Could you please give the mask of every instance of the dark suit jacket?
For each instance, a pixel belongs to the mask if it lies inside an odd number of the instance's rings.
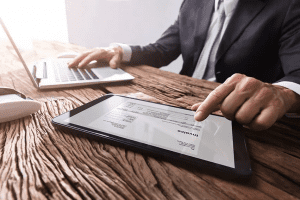
[[[240,0],[220,44],[217,54],[217,60],[215,68],[215,73],[217,81],[222,83],[234,73],[241,73],[258,79],[262,81],[271,83],[281,81],[291,81],[300,84],[300,0]],[[184,75],[192,76],[194,71],[200,54],[203,48],[214,7],[214,0],[185,0],[181,6],[178,18],[175,23],[168,28],[163,34],[161,38],[154,43],[146,46],[131,46],[132,50],[132,58],[130,64],[135,64],[139,65],[144,64],[156,67],[166,66],[181,54],[184,61],[182,69],[180,73]]]

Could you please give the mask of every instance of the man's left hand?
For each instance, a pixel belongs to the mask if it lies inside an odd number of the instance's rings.
[[[195,120],[201,121],[207,118],[209,114],[215,110],[218,106],[225,117],[230,120],[234,120],[247,127],[254,130],[263,130],[270,127],[286,113],[292,111],[294,106],[299,102],[299,95],[288,89],[283,87],[262,82],[256,79],[240,74],[235,74],[229,78],[208,95],[204,102],[195,104],[192,106],[192,110],[196,110],[195,116]]]

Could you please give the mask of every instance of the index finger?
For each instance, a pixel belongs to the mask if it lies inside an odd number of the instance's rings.
[[[70,62],[68,64],[69,67],[74,67],[78,65],[83,59],[91,53],[90,51],[88,52],[86,52],[81,54],[77,56]]]
[[[195,120],[200,121],[202,121],[208,117],[210,113],[212,113],[218,105],[222,103],[223,101],[235,88],[236,83],[235,82],[230,84],[225,84],[219,85],[216,89],[212,91],[198,108],[195,114]]]

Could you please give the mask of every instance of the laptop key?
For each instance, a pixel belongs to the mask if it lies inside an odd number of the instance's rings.
[[[86,80],[91,80],[91,77],[87,74],[85,69],[80,69],[80,71],[83,75]]]
[[[61,81],[65,82],[68,81],[68,77],[66,75],[60,74],[60,77]]]
[[[71,81],[76,81],[76,78],[73,73],[72,74],[68,74],[68,79]]]
[[[80,73],[77,68],[73,68],[73,71],[75,75],[78,80],[84,80],[84,79]]]
[[[90,74],[93,79],[99,79],[99,78],[91,69],[87,69],[87,72]]]
[[[70,80],[67,78],[61,78],[61,81],[64,82],[68,82]]]
[[[56,82],[60,82],[59,74],[58,73],[56,65],[52,65],[53,67],[54,74],[55,76],[55,80]]]
[[[71,69],[69,68],[67,68],[67,75],[69,80],[72,81],[76,81],[76,79]]]
[[[71,68],[67,67],[67,64],[65,63],[60,62],[56,62],[54,66],[54,71],[55,77],[57,82],[66,82],[71,81],[84,80],[84,76],[87,80],[91,79],[89,75],[84,71],[80,70],[80,71],[76,68]]]

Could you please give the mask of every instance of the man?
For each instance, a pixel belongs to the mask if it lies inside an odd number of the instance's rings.
[[[107,48],[97,48],[80,55],[70,63],[70,67],[76,66],[81,67],[93,60],[107,60],[112,68],[117,68],[122,61],[132,65],[140,65],[144,64],[156,67],[167,65],[182,54],[184,62],[180,74],[224,83],[211,92],[204,102],[193,105],[191,110],[196,110],[195,119],[199,121],[203,120],[218,106],[226,118],[237,121],[245,126],[255,130],[264,130],[271,126],[287,112],[300,112],[300,0],[185,0],[181,6],[178,18],[175,23],[168,28],[159,40],[146,46],[129,46],[121,44],[111,46]]]

